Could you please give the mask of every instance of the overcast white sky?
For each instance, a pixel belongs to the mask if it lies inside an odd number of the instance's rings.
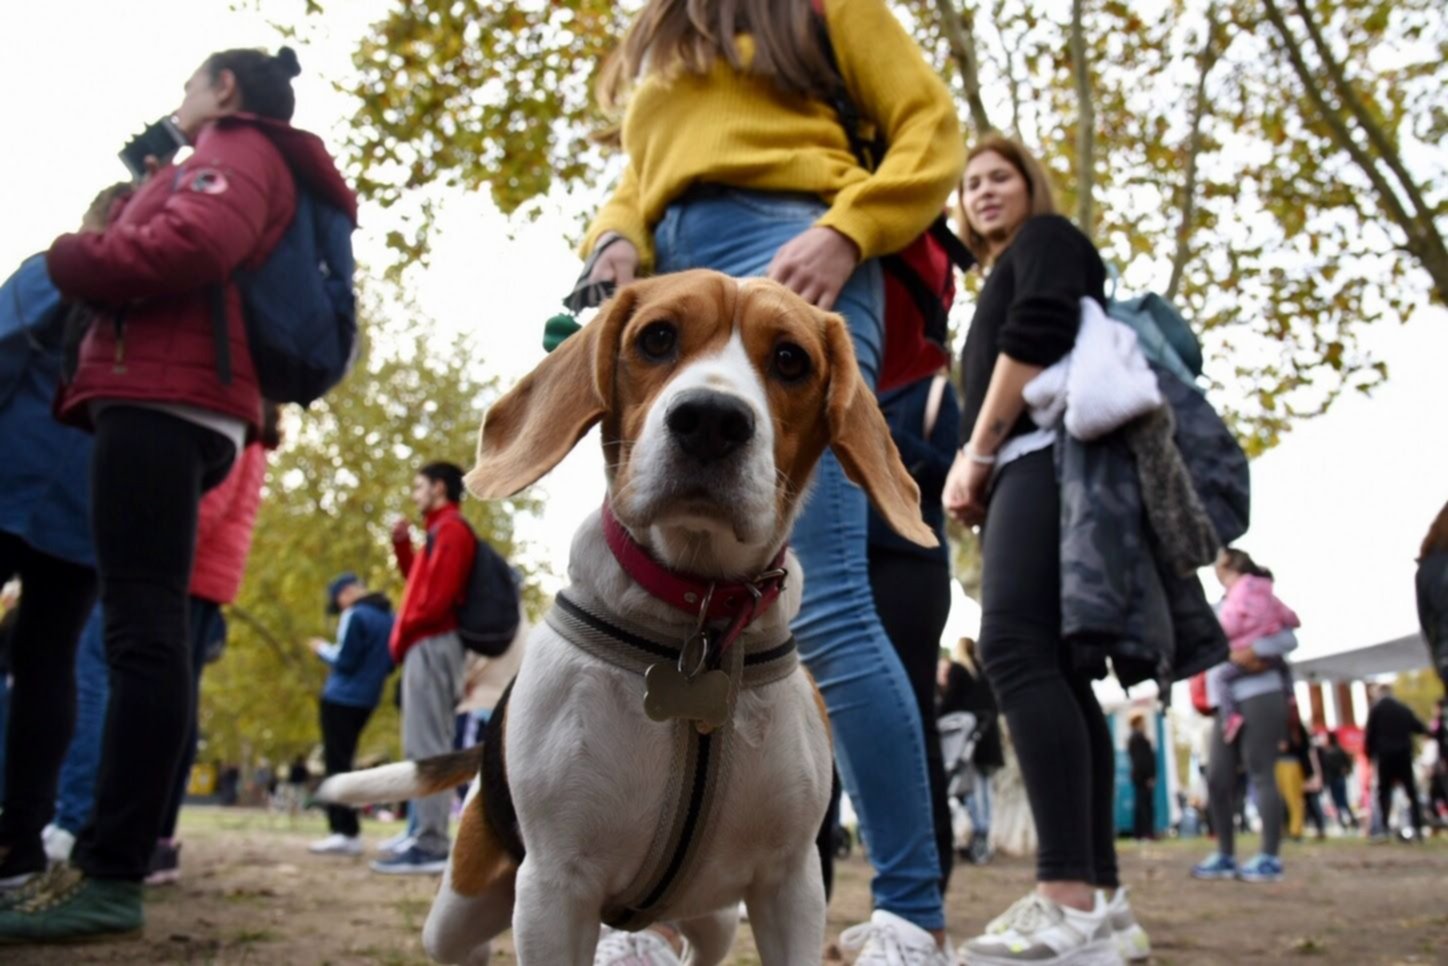
[[[1304,619],[1302,657],[1398,637],[1416,628],[1412,583],[1415,550],[1434,513],[1448,498],[1448,312],[1435,308],[1408,325],[1374,330],[1366,343],[1391,365],[1391,382],[1372,398],[1347,398],[1322,420],[1303,425],[1254,465],[1254,526],[1241,544],[1277,572],[1280,594]],[[44,3],[0,5],[0,35],[11,39],[0,69],[6,150],[0,163],[0,266],[9,267],[74,225],[96,190],[127,175],[115,154],[128,137],[176,105],[184,80],[209,51],[237,46],[276,46],[276,35],[255,12],[230,10],[225,0],[154,0],[141,7],[100,1],[48,0]],[[447,203],[433,266],[410,292],[445,337],[458,330],[476,334],[488,371],[514,379],[541,358],[541,327],[575,277],[579,265],[563,240],[571,224],[562,212],[511,231],[483,196],[459,196]],[[333,142],[351,107],[327,82],[348,72],[351,48],[367,19],[386,7],[382,0],[330,3],[325,27],[310,45],[297,45],[305,74],[298,81],[298,123]],[[524,525],[537,555],[562,573],[572,529],[602,498],[601,462],[591,438],[543,484],[548,503],[542,519]],[[382,212],[364,209],[360,254],[378,253],[386,225]],[[973,622],[963,609],[951,630],[969,631]]]

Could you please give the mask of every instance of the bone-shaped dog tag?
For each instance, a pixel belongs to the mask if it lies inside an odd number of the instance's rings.
[[[691,678],[685,676],[673,663],[660,663],[650,666],[645,673],[644,709],[650,719],[661,722],[676,719],[693,721],[710,730],[722,727],[729,718],[730,679],[724,671],[713,670],[698,674]]]

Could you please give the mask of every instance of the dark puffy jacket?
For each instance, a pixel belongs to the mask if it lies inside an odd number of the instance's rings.
[[[1448,551],[1441,550],[1429,554],[1420,561],[1416,577],[1416,590],[1418,613],[1421,628],[1435,666],[1444,684],[1448,687]]]
[[[89,470],[93,438],[87,433],[58,424],[52,415],[52,405],[61,380],[62,352],[58,343],[39,346],[17,367],[12,395],[0,402],[0,443],[6,455],[0,463],[0,531],[22,539],[35,550],[80,566],[95,565],[90,525]],[[44,257],[29,258],[0,288],[0,334],[17,331],[21,324],[33,329],[41,316],[57,310],[61,296],[47,275]]]
[[[1163,560],[1144,516],[1141,485],[1132,453],[1121,431],[1088,445],[1060,429],[1054,452],[1061,492],[1062,632],[1072,647],[1076,666],[1098,677],[1107,674],[1107,660],[1124,687],[1153,678],[1164,684],[1189,677],[1226,659],[1228,643],[1196,575],[1178,576]],[[1201,502],[1224,546],[1239,538],[1247,527],[1250,502],[1250,483],[1246,458],[1230,432],[1202,397],[1160,367],[1154,367],[1162,390],[1175,415],[1175,441]]]
[[[388,646],[394,620],[389,600],[383,594],[371,594],[355,602],[345,616],[345,626],[339,643],[340,648],[323,691],[323,699],[331,703],[355,707],[374,708],[380,699],[383,687],[393,668]]]
[[[296,181],[355,219],[356,202],[319,138],[282,122],[248,115],[232,115],[205,128],[186,162],[160,170],[134,194],[105,232],[61,235],[51,247],[47,263],[55,284],[67,297],[95,305],[100,309],[80,349],[78,372],[59,402],[59,412],[68,422],[89,426],[89,403],[99,400],[123,400],[190,405],[240,419],[255,431],[260,428],[261,401],[247,343],[239,288],[229,280],[237,269],[259,267],[284,234],[294,216]],[[231,371],[229,384],[221,379],[213,305],[218,294],[224,301]]]

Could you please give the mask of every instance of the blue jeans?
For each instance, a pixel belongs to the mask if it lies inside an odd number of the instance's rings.
[[[74,732],[60,772],[54,824],[77,836],[87,823],[92,810],[109,694],[109,671],[104,648],[102,610],[97,604],[87,621],[78,644],[75,662],[76,716]]]
[[[842,781],[857,813],[876,874],[872,884],[873,904],[931,931],[945,927],[931,801],[919,713],[910,682],[876,614],[867,558],[867,500],[863,491],[848,480],[831,452],[821,459],[810,496],[794,529],[792,545],[805,571],[804,599],[795,627],[800,654],[821,689],[829,714]],[[655,232],[658,272],[706,267],[739,277],[763,275],[778,248],[808,228],[828,209],[818,198],[800,195],[725,190],[682,199],[669,207]],[[874,385],[883,345],[883,278],[878,263],[870,261],[855,271],[834,307],[848,322],[862,375]]]

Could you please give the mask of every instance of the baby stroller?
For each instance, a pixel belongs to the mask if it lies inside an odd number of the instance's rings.
[[[989,716],[982,721],[972,712],[954,712],[940,716],[937,724],[952,820],[952,826],[958,854],[974,864],[986,864],[991,856],[988,828],[976,826],[988,813],[979,807],[984,804],[985,789],[979,787],[979,774],[972,761],[981,739],[994,722]]]

